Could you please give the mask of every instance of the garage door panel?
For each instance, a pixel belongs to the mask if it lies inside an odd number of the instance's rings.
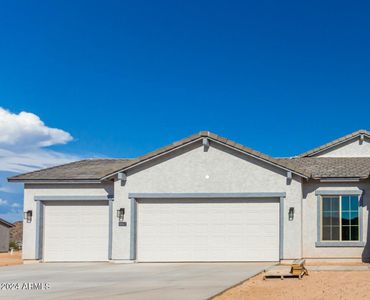
[[[191,200],[168,199],[164,200],[138,200],[137,249],[137,256],[139,261],[269,261],[279,261],[279,201],[275,199],[239,200],[218,200],[207,199]]]
[[[104,261],[108,259],[109,213],[109,207],[106,201],[83,201],[69,202],[64,202],[46,203],[44,209],[44,237],[43,241],[44,245],[43,254],[45,261]]]

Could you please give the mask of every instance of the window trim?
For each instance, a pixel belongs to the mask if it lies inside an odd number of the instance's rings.
[[[358,189],[359,190],[318,190],[314,193],[317,197],[317,239],[315,245],[317,247],[364,247],[365,243],[363,240],[363,210],[362,199],[363,191]],[[321,241],[322,231],[322,200],[323,196],[358,196],[359,206],[358,212],[359,214],[359,241]]]

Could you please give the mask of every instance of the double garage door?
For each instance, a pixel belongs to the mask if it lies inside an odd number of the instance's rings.
[[[178,200],[172,199],[164,200],[152,199],[138,200],[137,209],[137,260],[144,262],[199,261],[279,261],[279,199],[234,200],[226,199],[191,199]]]
[[[258,199],[254,200],[232,199],[147,199],[143,200],[137,199],[136,228],[136,257],[139,262],[212,261],[279,261],[279,199]],[[109,235],[109,208],[107,201],[100,203],[95,201],[87,202],[65,202],[45,203],[44,207],[43,254],[44,261],[108,261]]]

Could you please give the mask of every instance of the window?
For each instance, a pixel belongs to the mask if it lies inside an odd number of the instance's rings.
[[[322,196],[322,207],[321,222],[322,226],[321,237],[321,241],[359,241],[360,239],[359,232],[360,234],[359,225],[359,199],[357,195],[347,195],[343,196]]]

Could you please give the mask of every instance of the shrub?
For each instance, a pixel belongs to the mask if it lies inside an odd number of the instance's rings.
[[[19,247],[18,243],[14,242],[16,241],[11,241],[9,244],[9,248],[12,248],[16,251],[20,250]]]

